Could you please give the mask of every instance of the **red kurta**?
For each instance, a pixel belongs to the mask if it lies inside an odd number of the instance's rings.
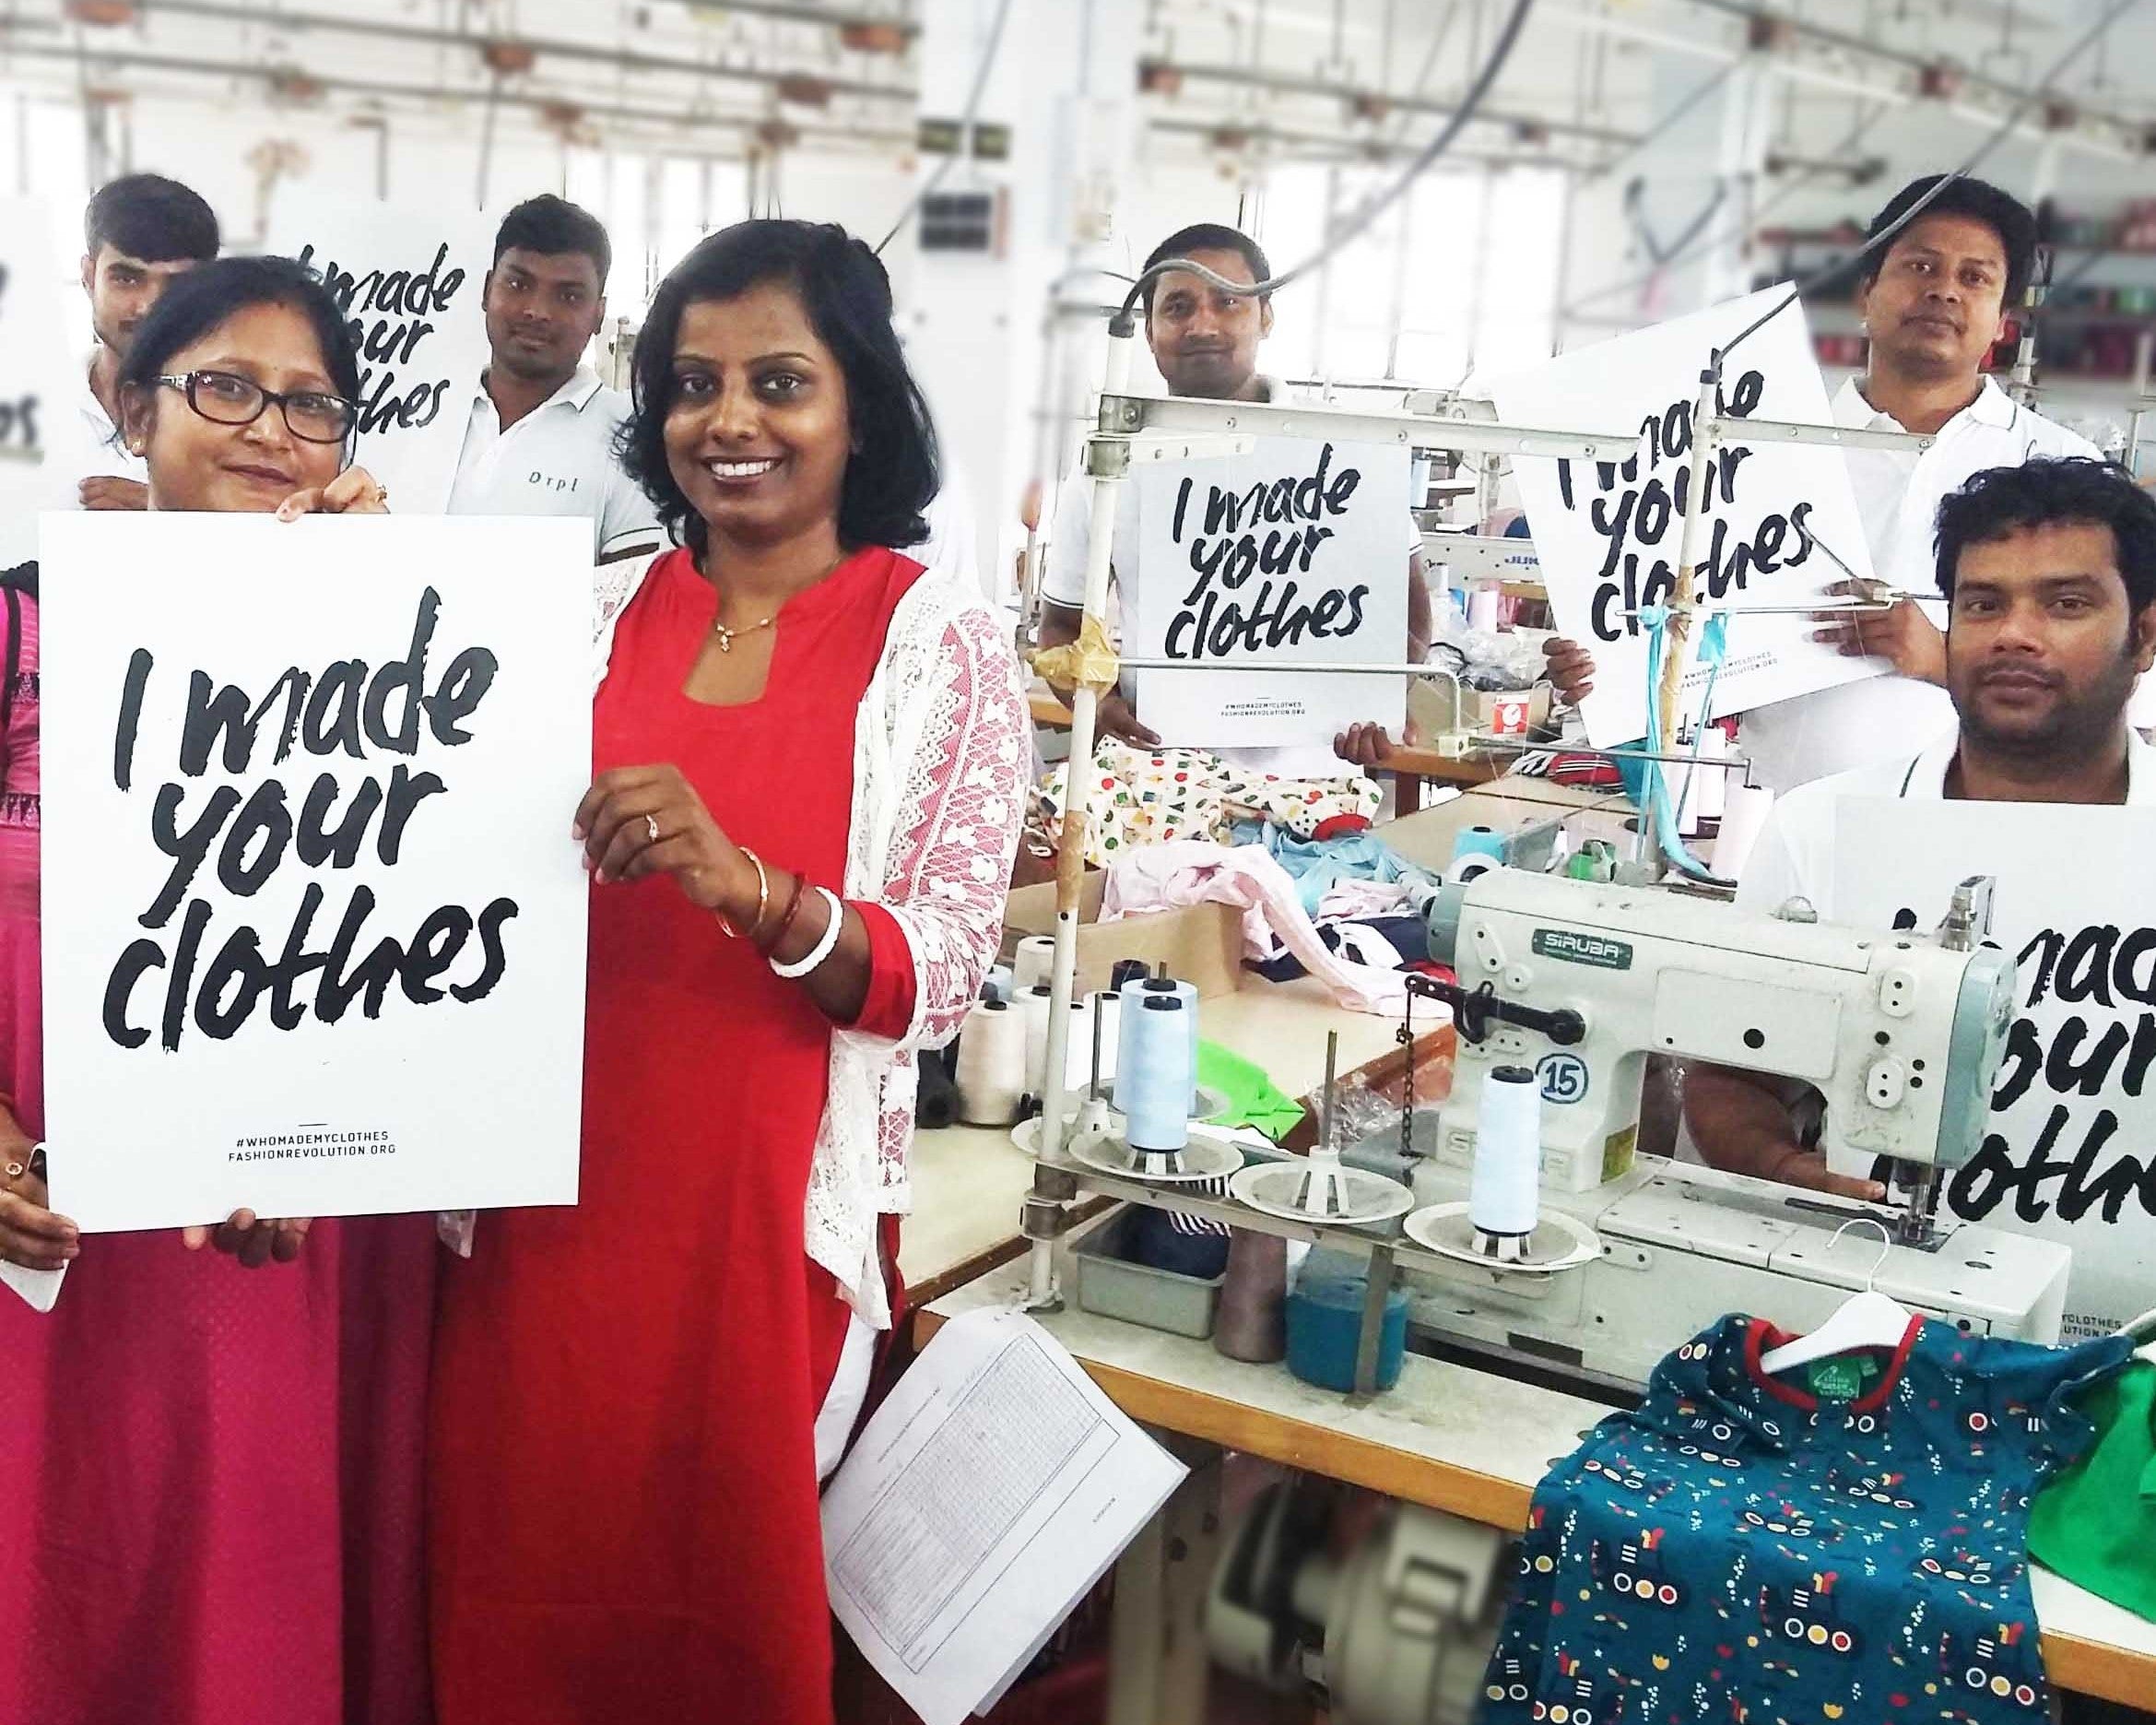
[[[831,1277],[805,1256],[804,1211],[814,1141],[825,1102],[831,1027],[807,997],[661,878],[593,889],[581,1202],[481,1217],[472,1259],[447,1270],[437,1354],[431,1569],[438,1709],[444,1725],[635,1725],[752,1720],[807,1725],[830,1719],[830,1658],[812,1428],[849,1322]],[[838,891],[847,857],[855,717],[899,599],[922,572],[910,559],[874,548],[857,553],[780,614],[766,694],[743,706],[708,707],[681,691],[715,615],[715,595],[680,551],[659,561],[619,622],[594,720],[595,769],[672,762],[694,784],[721,829],[773,864]],[[903,936],[885,912],[862,906],[876,960],[861,1028],[896,1036],[910,1018],[914,984]]]

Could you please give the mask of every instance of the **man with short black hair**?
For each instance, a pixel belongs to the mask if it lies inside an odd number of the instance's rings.
[[[2156,806],[2156,752],[2127,722],[2127,697],[2156,657],[2156,502],[2119,467],[2086,459],[2037,459],[1977,474],[1938,508],[1936,578],[1949,606],[1942,675],[1960,726],[1928,748],[1803,786],[1778,801],[1741,874],[1738,904],[1767,914],[1799,897],[1826,923],[1852,915],[1836,898],[1836,877],[1880,881],[1912,904],[1918,896],[1895,884],[1927,864],[1879,843],[1853,859],[1845,848],[1863,844],[1864,825],[1839,818],[1848,798]],[[1701,1157],[1714,1167],[1872,1200],[1886,1195],[1868,1157],[1833,1167],[1808,1140],[1817,1096],[1805,1086],[1759,1075],[1695,1065],[1685,1071],[1685,1121]],[[2103,1263],[2097,1286],[2138,1286],[2126,1309],[2096,1314],[2120,1323],[2156,1301],[2145,1267],[2156,1187],[2145,1186],[2124,1228],[2118,1204],[2050,1217],[2044,1231],[2071,1244],[2078,1262]],[[1945,1188],[1948,1206],[1997,1227],[2044,1221],[2045,1205],[1993,1208],[1959,1178]],[[1985,857],[1955,857],[1960,873],[1985,874]],[[2089,1045],[2129,1034],[2094,1023]],[[2010,953],[2031,931],[2002,927]],[[2095,1311],[2085,1291],[2069,1311]],[[2041,1147],[2006,1145],[2017,1159]],[[2129,1129],[2121,1142],[2145,1152]],[[2030,914],[2002,904],[2002,916]]]
[[[604,225],[580,207],[549,194],[526,201],[509,212],[497,232],[494,259],[483,287],[482,301],[491,360],[477,384],[448,507],[450,514],[585,515],[593,522],[596,562],[650,551],[664,541],[654,507],[619,466],[614,441],[630,406],[624,393],[606,387],[583,356],[604,322],[612,249]]]
[[[81,282],[89,301],[96,345],[87,362],[85,387],[77,408],[88,448],[78,491],[83,507],[95,510],[138,510],[147,507],[147,465],[125,449],[117,436],[118,373],[135,330],[174,277],[218,255],[220,241],[218,219],[205,199],[185,185],[152,172],[118,177],[99,189],[86,207]]]
[[[1855,298],[1869,344],[1866,372],[1844,384],[1832,401],[1833,419],[1844,428],[1926,434],[1936,441],[1921,454],[1853,449],[1844,455],[1875,572],[1894,588],[1927,597],[1934,593],[1932,527],[1940,502],[1977,472],[2042,457],[2100,456],[2092,443],[2009,397],[1983,370],[2027,283],[2035,260],[2036,219],[2018,199],[1985,181],[1954,180],[1883,248],[1867,256]],[[1819,633],[1850,656],[1884,659],[1891,673],[1755,709],[1741,718],[1739,746],[1759,783],[1780,792],[1896,752],[1950,724],[1940,630],[1923,606],[1906,600],[1886,616],[1830,620]],[[1557,639],[1547,646],[1559,691],[1575,700],[1593,682],[1594,661],[1577,644]],[[1874,218],[1867,235],[1883,234],[1944,177],[1932,174],[1909,183]]]
[[[1142,289],[1147,342],[1171,396],[1270,403],[1282,400],[1282,385],[1257,371],[1257,349],[1274,325],[1269,294],[1237,293],[1184,270],[1169,271]],[[1077,640],[1082,611],[1090,529],[1090,487],[1082,471],[1068,476],[1058,499],[1042,594],[1038,643],[1047,648]],[[1271,265],[1255,241],[1229,226],[1203,222],[1178,230],[1154,249],[1144,268],[1181,257],[1231,281],[1254,284],[1271,278]],[[1373,766],[1390,751],[1384,726],[1381,722],[1355,726],[1331,747],[1315,744],[1299,749],[1213,750],[1243,767],[1298,778],[1338,774],[1347,761]],[[1431,622],[1418,526],[1408,517],[1408,656],[1419,664],[1427,652]],[[1140,528],[1140,486],[1127,482],[1119,488],[1113,540],[1127,554],[1115,574],[1125,617],[1130,613],[1130,587]],[[1140,722],[1127,695],[1111,691],[1098,703],[1099,732],[1150,748],[1164,740]]]

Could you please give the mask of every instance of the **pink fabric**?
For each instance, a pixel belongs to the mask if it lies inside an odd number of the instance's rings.
[[[1300,903],[1295,881],[1274,857],[1257,845],[1228,847],[1196,840],[1172,842],[1133,850],[1116,858],[1103,893],[1102,920],[1202,903],[1228,904],[1243,909],[1246,957],[1265,957],[1283,944],[1325,985],[1337,1005],[1347,1010],[1395,1015],[1405,1009],[1406,987],[1403,975],[1345,962],[1327,948]]]
[[[428,1216],[318,1223],[298,1264],[249,1272],[215,1253],[188,1254],[171,1231],[89,1238],[50,1317],[0,1293],[0,1450],[13,1484],[0,1543],[0,1719],[27,1725],[406,1725],[429,1718],[420,1560],[420,1478],[435,1252]],[[0,1067],[25,1129],[42,1133],[38,904],[38,679],[34,604],[26,603],[21,673],[0,766]]]

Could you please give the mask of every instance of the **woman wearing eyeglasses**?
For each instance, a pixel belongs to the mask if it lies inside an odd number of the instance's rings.
[[[0,1291],[0,1446],[12,1484],[0,1521],[0,1718],[44,1725],[188,1725],[275,1719],[296,1725],[407,1725],[427,1716],[419,1569],[419,1482],[434,1256],[430,1216],[304,1223],[237,1214],[217,1228],[89,1237],[50,1211],[36,1143],[43,1129],[38,917],[38,640],[34,569],[5,588],[8,675],[0,738],[0,1258],[30,1269],[71,1268],[53,1311],[43,1317]],[[358,355],[337,307],[309,271],[280,258],[207,263],[174,282],[139,328],[121,377],[122,437],[147,464],[151,511],[380,513],[383,488],[347,460],[359,385]]]

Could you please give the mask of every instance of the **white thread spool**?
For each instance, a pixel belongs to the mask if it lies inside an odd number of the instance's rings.
[[[1538,1219],[1541,1102],[1537,1075],[1531,1068],[1500,1065],[1490,1069],[1483,1081],[1469,1196],[1469,1220],[1477,1233],[1477,1245],[1493,1258],[1520,1258]]]
[[[1679,815],[1679,833],[1686,837],[1697,836],[1702,820],[1721,818],[1726,805],[1724,782],[1727,769],[1722,764],[1727,754],[1726,738],[1718,727],[1709,727],[1699,735],[1696,759],[1689,765],[1669,765],[1665,769],[1684,790]],[[1692,753],[1689,746],[1680,752]]]
[[[1015,995],[1021,997],[1030,989],[1048,983],[1052,975],[1054,952],[1054,939],[1049,936],[1035,936],[1022,939],[1015,948],[1013,964]]]
[[[1499,613],[1500,589],[1496,585],[1485,583],[1467,588],[1467,621],[1471,632],[1497,633],[1500,628]]]
[[[1027,1024],[1019,1010],[1004,1003],[982,1002],[972,1010],[960,1033],[954,1072],[960,1120],[974,1126],[1007,1126],[1018,1120],[1026,1091]]]
[[[1771,790],[1734,784],[1728,787],[1721,828],[1714,849],[1713,867],[1720,877],[1735,880],[1741,875],[1745,863],[1764,825],[1774,800]]]
[[[1019,998],[1019,1009],[1024,1029],[1024,1074],[1026,1093],[1037,1098],[1044,1095],[1046,1089],[1048,1034],[1052,992],[1048,985],[1039,985],[1027,989]]]

